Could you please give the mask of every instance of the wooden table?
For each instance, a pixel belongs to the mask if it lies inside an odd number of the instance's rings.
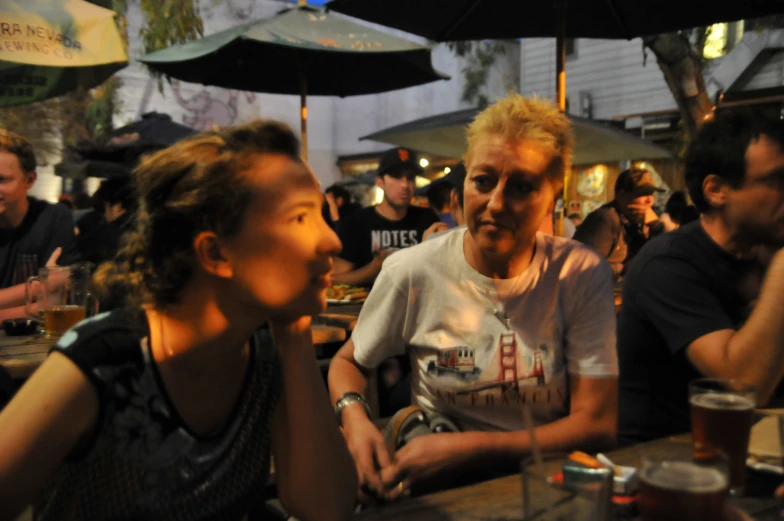
[[[4,332],[0,331],[0,366],[6,369],[13,378],[20,379],[29,377],[43,362],[55,341],[39,336],[6,336]],[[315,324],[312,328],[313,343],[317,345],[333,342],[341,342],[346,340],[347,336],[346,328],[342,327],[323,324]]]
[[[320,315],[314,318],[314,323],[342,327],[348,331],[353,331],[355,327],[362,307],[362,303],[350,304],[329,304],[326,311]]]
[[[6,336],[4,332],[0,330],[0,366],[6,369],[13,378],[20,379],[29,377],[42,363],[55,341],[39,335],[31,336]]]
[[[396,503],[369,508],[356,516],[357,521],[371,520],[381,521],[510,521],[522,519],[523,514],[521,477],[518,473],[509,476],[415,498],[405,499]],[[690,434],[662,439],[607,453],[615,463],[639,467],[641,455],[667,455],[680,446],[691,443]],[[776,499],[770,498],[744,498],[730,500],[736,506],[751,515],[758,521],[780,520]]]

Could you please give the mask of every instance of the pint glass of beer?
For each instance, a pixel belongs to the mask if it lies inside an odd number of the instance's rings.
[[[710,464],[702,464],[689,458],[650,460],[643,458],[642,470],[639,475],[639,505],[642,521],[702,521],[722,519],[729,486],[726,466],[721,463],[724,459],[715,460]]]
[[[742,495],[746,474],[746,462],[751,428],[756,400],[756,392],[754,388],[740,381],[721,379],[701,379],[691,382],[689,388],[694,458],[700,461],[709,460],[719,454],[724,454],[728,460],[730,475],[730,492],[734,495]]]
[[[41,268],[38,276],[30,277],[26,284],[26,311],[29,316],[43,323],[45,336],[54,339],[58,338],[74,325],[88,316],[92,316],[97,311],[97,301],[90,292],[91,273],[88,264],[78,264],[73,266],[65,267],[56,266]],[[33,302],[38,302],[38,312],[33,309]]]

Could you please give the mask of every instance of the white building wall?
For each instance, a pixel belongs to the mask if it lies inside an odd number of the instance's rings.
[[[779,51],[774,53],[764,65],[760,69],[741,89],[745,91],[773,87],[779,87],[784,85],[784,51]]]
[[[374,95],[351,97],[336,100],[334,113],[335,151],[337,155],[388,149],[390,145],[357,141],[360,137],[388,127],[414,120],[471,107],[461,100],[464,82],[462,72],[463,64],[444,43],[435,47],[433,53],[433,62],[436,69],[451,76],[450,81],[440,81],[416,87]],[[507,50],[492,68],[488,80],[487,91],[491,100],[505,95],[508,88],[517,90],[519,47],[516,42],[506,42]]]
[[[61,193],[62,178],[54,174],[54,168],[52,163],[45,165],[39,165],[36,170],[37,174],[36,182],[28,192],[29,195],[37,198],[51,202],[56,203]]]
[[[645,63],[640,39],[628,41],[589,39],[577,39],[575,55],[567,58],[566,69],[567,96],[570,101],[570,112],[577,113],[578,92],[587,92],[592,96],[593,117],[597,119],[610,119],[615,116],[664,110],[675,109],[676,105],[652,53],[648,53]],[[541,39],[521,39],[521,91],[525,94],[553,99],[555,95],[555,67],[556,63],[555,42],[553,38]]]
[[[570,113],[578,113],[579,91],[591,94],[593,109],[593,117],[597,119],[609,119],[625,115],[677,109],[675,101],[671,94],[653,53],[648,52],[645,60],[641,38],[628,41],[619,40],[577,39],[575,55],[566,59],[567,95],[570,102]],[[555,94],[555,39],[521,39],[520,59],[521,92],[553,99]],[[746,33],[741,41],[730,54],[707,65],[705,73],[706,84],[711,88],[711,75],[715,70],[725,81],[728,70],[717,71],[723,60],[732,59],[742,67],[736,72],[740,74],[764,45],[777,45],[778,40],[773,31],[763,35],[754,32]],[[778,51],[771,54],[758,72],[744,84],[732,87],[746,91],[784,85],[784,51]],[[744,54],[754,54],[744,61]],[[770,43],[761,44],[760,39]]]

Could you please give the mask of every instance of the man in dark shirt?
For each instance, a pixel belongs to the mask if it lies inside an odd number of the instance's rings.
[[[653,194],[663,189],[656,187],[651,173],[647,170],[632,168],[620,173],[615,184],[615,195],[613,201],[590,213],[574,234],[573,238],[592,247],[607,259],[613,269],[614,276],[618,278],[623,275],[634,257],[649,239],[662,233],[663,227],[653,209]]]
[[[380,270],[384,259],[394,251],[418,244],[423,238],[424,231],[440,219],[430,208],[421,208],[410,205],[414,192],[416,175],[423,172],[415,152],[404,148],[395,148],[384,153],[381,157],[376,184],[385,194],[379,205],[354,212],[340,227],[340,237],[344,247],[339,257],[335,259],[335,283],[371,286]]]
[[[32,146],[24,137],[0,128],[0,319],[24,317],[25,282],[28,277],[37,275],[39,268],[44,267],[57,248],[61,248],[58,264],[67,265],[79,260],[75,245],[74,226],[70,209],[62,205],[53,205],[28,196],[27,192],[34,185],[36,178],[36,160]]]
[[[692,201],[702,213],[700,219],[652,241],[643,248],[626,275],[618,330],[619,380],[619,440],[626,445],[690,430],[688,382],[701,376],[742,380],[757,387],[759,404],[765,404],[784,374],[784,237],[784,121],[767,121],[748,113],[718,115],[715,121],[706,124],[689,147],[685,164],[686,181]]]
[[[97,266],[104,262],[114,259],[120,246],[120,237],[131,228],[137,204],[137,199],[130,175],[117,175],[102,182],[96,193],[103,204],[103,219],[99,224],[78,236],[77,245],[83,260],[90,262]]]

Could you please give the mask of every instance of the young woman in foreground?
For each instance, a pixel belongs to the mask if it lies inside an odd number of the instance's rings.
[[[302,520],[343,520],[351,516],[357,487],[356,470],[335,422],[326,390],[316,365],[309,317],[324,310],[326,288],[331,284],[332,255],[339,252],[340,242],[321,216],[322,198],[315,177],[299,156],[299,142],[289,129],[277,123],[260,121],[223,131],[200,134],[145,159],[136,173],[140,200],[138,223],[114,265],[104,266],[96,278],[104,287],[128,291],[135,304],[85,320],[63,336],[48,358],[0,415],[0,519],[11,519],[32,502],[38,520],[233,520],[262,518],[263,492],[268,479],[270,452],[274,456],[279,497],[290,514]]]

